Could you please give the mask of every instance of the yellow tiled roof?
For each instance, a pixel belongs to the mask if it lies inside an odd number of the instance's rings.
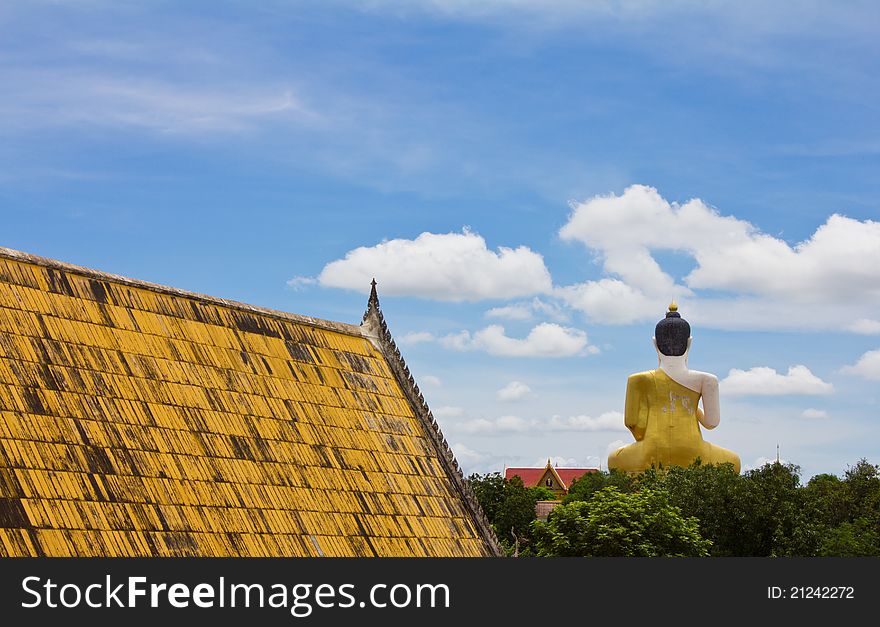
[[[271,311],[109,275],[0,248],[0,556],[473,556],[498,554],[497,544],[387,331],[374,291],[361,327]]]

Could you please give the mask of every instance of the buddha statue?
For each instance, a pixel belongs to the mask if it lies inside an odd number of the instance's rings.
[[[653,341],[659,360],[659,368],[634,374],[628,377],[625,403],[624,422],[635,438],[635,442],[617,449],[608,456],[608,468],[635,473],[654,467],[687,466],[699,459],[703,464],[732,463],[737,473],[740,469],[740,458],[735,453],[703,440],[700,425],[707,429],[713,429],[720,423],[720,408],[717,376],[688,369],[688,355],[691,344],[690,325],[679,314],[677,306],[673,300],[664,319],[656,325]]]

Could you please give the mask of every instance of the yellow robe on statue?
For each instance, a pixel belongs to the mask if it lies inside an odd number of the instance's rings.
[[[705,464],[732,463],[738,473],[740,469],[740,458],[733,452],[703,440],[698,419],[702,417],[702,411],[698,406],[701,394],[679,384],[660,368],[635,374],[628,377],[624,420],[637,442],[618,449],[609,455],[608,468],[636,473],[653,467],[688,466],[698,458]]]

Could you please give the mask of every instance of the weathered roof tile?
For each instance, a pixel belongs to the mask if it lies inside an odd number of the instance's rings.
[[[105,274],[0,248],[0,555],[109,556],[498,555],[498,546],[393,344],[373,290],[365,322],[361,327],[277,312]]]

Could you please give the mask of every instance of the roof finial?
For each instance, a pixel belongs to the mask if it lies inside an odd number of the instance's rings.
[[[374,277],[371,281],[371,289],[367,308],[364,314],[362,323],[366,321],[371,312],[381,320],[382,316],[377,291],[377,282]]]
[[[677,312],[678,310],[678,306],[675,300],[673,299],[669,305],[667,309],[671,312]]]

